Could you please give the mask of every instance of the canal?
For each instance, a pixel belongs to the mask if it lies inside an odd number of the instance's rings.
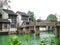
[[[21,34],[17,35],[20,39],[22,43],[22,45],[39,45],[40,41],[44,39],[44,41],[48,44],[46,45],[50,45],[51,40],[54,39],[55,41],[55,35],[52,33],[42,32],[42,34],[41,32],[39,36],[35,36],[34,34],[30,34],[31,40],[27,43],[24,39],[23,37],[25,36]],[[15,35],[0,35],[0,45],[7,45],[8,39],[14,36]],[[47,43],[46,41],[47,39]]]

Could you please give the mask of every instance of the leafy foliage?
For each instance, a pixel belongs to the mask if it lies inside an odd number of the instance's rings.
[[[0,3],[0,8],[2,8],[2,3]]]
[[[41,45],[47,45],[43,42],[45,41],[42,41],[38,44]]]
[[[28,11],[27,15],[31,18],[32,21],[35,21],[34,12]]]
[[[49,22],[57,22],[57,18],[56,15],[50,14],[47,18],[46,20]]]
[[[56,45],[56,43],[57,39],[56,41],[54,37],[54,39],[43,38],[42,41],[40,41],[39,45]]]
[[[7,6],[7,9],[11,7],[9,6],[11,5],[7,4],[12,2],[9,0],[5,0],[3,1],[0,2],[0,7],[1,9],[4,5]]]
[[[52,37],[54,38],[49,39],[51,38],[43,38],[41,41],[40,39],[40,43],[36,45],[60,45],[60,38],[56,38]],[[8,45],[22,45],[24,42],[21,42],[21,40],[18,40],[20,39],[16,36],[13,37],[8,40]],[[25,34],[23,38],[25,39],[23,40],[27,41],[27,44],[30,45],[34,45],[31,43],[31,39],[30,35],[26,34]]]
[[[30,36],[26,34],[25,36],[24,34],[24,40],[27,41],[31,40],[31,37]]]
[[[56,41],[56,45],[60,45],[60,37],[55,39]]]
[[[8,40],[8,45],[22,45],[22,44],[18,37],[16,36],[13,37]]]

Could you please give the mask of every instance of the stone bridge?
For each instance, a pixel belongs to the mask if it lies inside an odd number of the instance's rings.
[[[51,27],[54,27],[54,29],[56,37],[59,37],[60,35],[60,22],[31,22],[28,24],[20,26],[20,30],[18,30],[20,34],[21,33],[27,33],[27,34],[34,31],[35,32],[35,36],[36,35],[40,34],[41,30],[40,32],[39,27],[45,27],[47,29],[44,31],[48,31],[51,30]]]

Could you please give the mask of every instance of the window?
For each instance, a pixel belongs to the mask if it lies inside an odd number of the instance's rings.
[[[4,28],[7,28],[7,24],[4,24]]]

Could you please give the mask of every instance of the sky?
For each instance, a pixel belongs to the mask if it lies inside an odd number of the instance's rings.
[[[56,15],[59,19],[60,11],[60,0],[11,0],[11,5],[10,3],[11,8],[14,12],[18,11],[25,12],[27,13],[29,10],[33,12],[34,12],[35,17],[36,19],[40,18],[44,20],[46,19],[49,14],[56,14]]]

